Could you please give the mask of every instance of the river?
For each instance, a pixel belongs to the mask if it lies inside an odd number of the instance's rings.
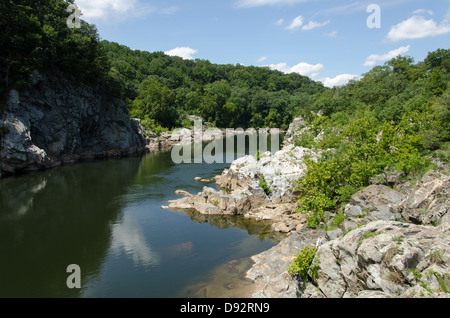
[[[214,182],[208,183],[194,181],[194,177],[212,178],[228,167],[230,163],[174,164],[170,152],[160,152],[122,159],[80,163],[3,179],[0,182],[0,297],[100,297],[176,298],[181,297],[218,297],[243,296],[239,292],[249,284],[245,279],[245,271],[251,264],[248,258],[274,246],[279,240],[269,232],[270,224],[247,220],[242,217],[207,217],[196,214],[161,209],[169,200],[176,199],[175,190],[181,189],[194,193],[200,192],[204,185],[215,187]],[[79,265],[81,288],[69,288],[67,282],[72,273],[66,270],[70,264]]]

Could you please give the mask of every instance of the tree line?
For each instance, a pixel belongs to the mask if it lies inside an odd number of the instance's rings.
[[[450,49],[439,49],[428,54],[424,61],[416,63],[409,57],[397,57],[380,66],[376,66],[359,80],[355,80],[344,86],[327,90],[318,96],[311,108],[301,109],[308,122],[296,139],[296,145],[312,149],[321,153],[319,160],[305,160],[308,167],[305,177],[295,182],[298,193],[299,212],[307,214],[308,225],[314,229],[327,220],[327,212],[334,212],[334,222],[344,220],[343,209],[353,194],[374,182],[389,185],[387,176],[396,175],[399,180],[416,180],[426,171],[431,168],[438,168],[450,160]]]
[[[197,115],[217,126],[235,128],[260,127],[287,128],[295,115],[300,109],[313,103],[316,95],[326,91],[322,83],[312,81],[307,77],[295,73],[287,74],[264,67],[236,65],[229,64],[225,65],[215,64],[207,60],[190,60],[175,56],[169,56],[161,52],[150,52],[131,49],[125,46],[103,40],[101,44],[111,64],[108,75],[116,85],[115,89],[128,104],[131,115],[140,119],[151,128],[155,126],[170,127],[180,125],[180,118],[186,115]]]

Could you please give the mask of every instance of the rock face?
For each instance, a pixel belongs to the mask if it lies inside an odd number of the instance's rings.
[[[62,77],[49,78],[34,72],[28,88],[20,92],[12,90],[6,105],[6,109],[1,119],[0,126],[4,134],[1,140],[0,158],[2,171],[12,173],[22,170],[35,170],[51,167],[66,162],[73,162],[83,159],[110,157],[115,157],[143,151],[146,146],[146,140],[142,131],[140,124],[129,117],[126,105],[122,100],[107,97],[102,93],[100,88],[91,87],[79,83],[75,84]]]
[[[328,232],[326,237],[329,241],[319,247],[316,256],[319,267],[317,280],[314,294],[306,292],[302,297],[449,297],[450,279],[450,219],[449,215],[450,203],[448,194],[450,187],[450,177],[431,170],[413,187],[408,183],[396,185],[400,191],[381,185],[372,185],[355,194],[345,209],[346,220],[335,230]]]
[[[370,292],[377,291],[379,296],[390,297],[405,297],[419,293],[437,296],[444,296],[447,290],[443,285],[449,284],[450,244],[449,232],[442,227],[433,227],[390,221],[381,220],[372,222],[362,227],[352,231],[343,237],[326,243],[319,247],[316,257],[320,266],[318,273],[317,287],[325,297],[331,298],[346,297],[364,297]]]
[[[271,249],[252,258],[255,264],[248,272],[247,278],[264,283],[261,288],[253,293],[254,297],[349,298],[441,297],[450,298],[450,218],[448,213],[450,206],[448,193],[450,185],[450,179],[447,175],[431,170],[412,188],[408,183],[396,185],[402,192],[383,185],[372,185],[355,194],[345,209],[345,220],[335,230],[324,233],[301,228],[291,232],[290,236]],[[316,282],[312,278],[296,280],[288,275],[287,269],[294,257],[306,244],[317,248],[314,264],[318,265]]]
[[[324,239],[324,233],[319,231],[314,231],[306,229],[290,234],[286,239],[282,240],[279,244],[268,250],[252,257],[252,261],[255,263],[247,273],[247,277],[253,281],[262,282],[262,287],[258,290],[254,292],[253,297],[258,298],[297,298],[301,297],[301,284],[294,278],[288,274],[287,269],[293,259],[295,254],[304,247],[308,245],[316,245],[319,240]]]

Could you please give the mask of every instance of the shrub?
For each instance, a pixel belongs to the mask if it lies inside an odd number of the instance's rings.
[[[308,279],[307,278],[309,274],[315,282],[317,278],[318,265],[314,265],[313,262],[316,255],[316,248],[309,246],[305,246],[299,253],[295,255],[295,259],[291,263],[287,270],[290,275],[294,277],[299,276],[304,280]]]
[[[296,182],[295,188],[299,193],[298,201],[299,205],[299,212],[307,215],[307,223],[310,228],[317,228],[323,217],[325,212],[335,210],[347,203],[353,194],[370,184],[370,179],[388,169],[394,169],[408,175],[423,172],[429,165],[424,156],[421,136],[418,132],[420,124],[411,114],[405,116],[399,124],[395,125],[390,122],[380,123],[371,111],[363,109],[350,118],[348,123],[327,123],[327,127],[335,125],[336,129],[325,129],[321,140],[333,140],[333,142],[317,143],[316,147],[334,145],[333,149],[323,149],[322,156],[317,162],[312,160],[304,160],[307,170],[304,177]]]
[[[266,195],[270,195],[271,193],[271,191],[267,183],[263,174],[261,174],[259,182],[259,186],[263,189],[266,194]]]

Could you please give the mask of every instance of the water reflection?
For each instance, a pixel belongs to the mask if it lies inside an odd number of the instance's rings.
[[[151,249],[144,235],[141,227],[133,220],[126,217],[119,223],[113,226],[112,236],[111,251],[118,257],[123,251],[132,259],[135,266],[155,266],[160,264],[160,255]]]
[[[124,191],[139,167],[140,158],[130,158],[124,161],[113,161],[82,164],[0,180],[0,297],[79,297],[79,290],[67,288],[66,283],[67,276],[66,269],[69,264],[78,264],[82,269],[82,282],[89,273],[98,271],[110,243],[111,233],[110,224],[116,223],[120,217],[121,207],[117,205],[109,205],[113,198]]]
[[[260,220],[256,220],[245,218],[241,216],[229,215],[208,215],[202,214],[194,210],[182,211],[188,215],[189,215],[190,219],[198,223],[208,223],[211,225],[220,229],[235,228],[239,228],[244,230],[250,235],[254,236],[258,236],[260,240],[266,239],[267,238],[275,242],[281,241],[286,235],[278,232],[274,232],[271,227],[271,221]]]
[[[200,192],[205,184],[193,180],[197,176],[211,179],[230,164],[174,164],[169,152],[117,160],[85,163],[0,180],[0,297],[174,297],[195,278],[236,257],[246,257],[270,248],[277,239],[263,222],[252,222],[241,217],[207,216],[180,213],[162,210],[160,206],[177,197],[174,190],[183,189],[192,193]],[[81,267],[82,289],[68,289],[66,285],[67,274],[66,269],[69,264],[77,264]]]

